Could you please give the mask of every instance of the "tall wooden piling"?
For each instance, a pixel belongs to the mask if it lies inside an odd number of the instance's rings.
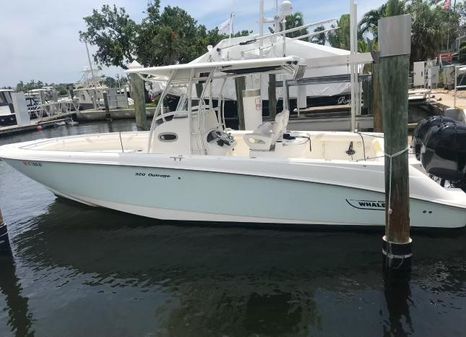
[[[145,97],[145,84],[143,79],[136,73],[129,74],[131,97],[134,101],[134,105],[136,124],[139,130],[149,130],[149,124],[147,120],[146,112]],[[133,69],[142,68],[142,65],[137,62],[138,61],[134,61],[128,65],[128,69]]]
[[[379,22],[379,33],[380,53],[379,74],[384,131],[385,165],[385,220],[386,226],[383,241],[383,249],[384,265],[387,271],[410,269],[412,253],[411,251],[412,241],[410,237],[409,200],[408,136],[407,124],[408,120],[408,84],[411,29],[411,17],[406,15],[383,18]]]
[[[379,60],[380,56],[378,52],[373,53],[374,62],[372,65],[372,94],[373,96],[371,102],[371,107],[372,113],[374,117],[374,132],[383,132],[383,118],[381,108],[381,96],[380,87]]]
[[[129,76],[130,80],[131,90],[131,97],[134,102],[134,106],[136,122],[138,129],[144,130],[148,130],[149,125],[147,121],[145,101],[144,81],[139,75],[135,73],[131,73]]]
[[[0,209],[0,253],[5,252],[10,252],[10,245],[8,235],[7,227],[3,220],[3,217]]]
[[[106,114],[106,117],[105,117],[107,121],[111,121],[112,120],[110,112],[109,104],[108,93],[106,92],[103,93],[104,106]]]
[[[239,122],[239,126],[238,129],[240,130],[244,130],[245,128],[244,110],[243,101],[243,92],[246,88],[246,77],[243,76],[235,78],[235,86],[237,101],[237,110]]]

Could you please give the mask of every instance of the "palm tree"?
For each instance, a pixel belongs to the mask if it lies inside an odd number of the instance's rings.
[[[358,36],[360,39],[369,36],[367,35],[372,35],[372,38],[375,42],[378,41],[378,20],[384,17],[406,14],[405,1],[401,0],[388,0],[386,4],[381,5],[378,9],[371,10],[365,14],[359,23]]]
[[[435,57],[443,48],[447,49],[458,35],[459,25],[459,15],[451,11],[445,11],[442,7],[436,6],[431,6],[426,2],[419,0],[413,0],[407,8],[413,19],[412,24],[411,55],[411,61],[420,61]]]
[[[338,29],[329,33],[328,36],[328,41],[332,47],[344,49],[349,50],[350,48],[350,18],[349,14],[343,14],[337,22]]]
[[[316,44],[325,45],[326,39],[327,41],[326,35],[325,33],[322,33],[314,35],[311,38],[311,42]],[[325,30],[325,27],[323,26],[319,26],[314,29],[314,32],[319,32]]]
[[[371,10],[365,14],[359,23],[358,32],[358,38],[362,38],[370,33],[372,35],[374,40],[378,40],[378,20],[383,17],[385,5],[383,5],[378,9]]]
[[[290,15],[286,17],[286,22],[285,29],[287,30],[293,28],[299,27],[305,24],[304,23],[303,15],[300,11]],[[296,37],[308,34],[308,30],[305,28],[292,32],[286,34],[287,37]]]

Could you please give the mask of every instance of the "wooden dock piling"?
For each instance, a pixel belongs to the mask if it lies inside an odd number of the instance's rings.
[[[377,53],[373,53],[374,61],[372,65],[372,96],[373,94],[372,101],[372,105],[371,109],[374,117],[374,132],[383,132],[383,118],[381,108],[381,98],[380,85],[379,62],[380,56],[378,52]]]
[[[144,85],[144,80],[137,75],[139,74],[133,73],[129,75],[130,79],[131,87],[131,97],[134,102],[135,115],[137,128],[143,130],[148,130],[148,124],[146,114],[145,98]]]
[[[134,105],[136,124],[139,130],[149,130],[149,124],[147,120],[145,98],[145,84],[143,79],[136,73],[130,73],[129,76],[131,92],[131,97],[134,101]],[[128,65],[128,69],[134,69],[143,67],[137,61],[133,61],[132,63]]]
[[[409,202],[408,132],[406,125],[408,121],[408,84],[410,49],[411,17],[406,15],[383,18],[379,22],[379,32],[380,54],[379,73],[384,133],[385,163],[385,235],[383,239],[383,250],[384,266],[387,271],[410,270],[412,241],[410,237]]]
[[[112,121],[112,117],[111,117],[109,105],[108,94],[109,93],[105,92],[103,94],[104,105],[105,111],[105,117],[107,121]]]

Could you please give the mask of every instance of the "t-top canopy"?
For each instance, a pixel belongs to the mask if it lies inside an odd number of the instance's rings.
[[[291,66],[294,68],[301,63],[301,59],[293,56],[287,56],[289,57],[269,58],[213,62],[183,64],[155,67],[139,68],[130,69],[125,72],[130,73],[136,73],[149,76],[153,79],[158,80],[167,80],[175,73],[175,79],[182,79],[191,78],[190,74],[195,77],[202,73],[208,73],[214,71],[225,74],[241,75],[245,74],[265,72],[270,72],[282,69],[282,67]]]

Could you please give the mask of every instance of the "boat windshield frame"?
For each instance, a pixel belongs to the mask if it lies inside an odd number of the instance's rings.
[[[187,112],[190,132],[193,133],[193,110],[200,116],[210,109],[214,110],[212,95],[213,80],[220,80],[221,84],[218,97],[218,104],[219,112],[217,116],[219,127],[224,131],[226,127],[224,107],[225,101],[223,94],[227,80],[255,74],[281,74],[288,75],[295,79],[299,73],[299,69],[302,65],[301,59],[293,56],[286,57],[258,59],[202,63],[194,63],[159,67],[130,69],[126,73],[136,73],[145,81],[156,81],[167,82],[160,96],[151,123],[148,142],[148,151],[150,151],[154,133],[160,119],[165,122],[167,117],[173,116],[177,112]],[[183,88],[183,93],[175,111],[165,112],[163,106],[164,100],[173,88]],[[198,97],[193,98],[193,92],[198,83],[203,84],[201,94],[196,92]],[[193,100],[199,101],[197,105],[193,105]],[[210,100],[206,104],[207,96]]]

